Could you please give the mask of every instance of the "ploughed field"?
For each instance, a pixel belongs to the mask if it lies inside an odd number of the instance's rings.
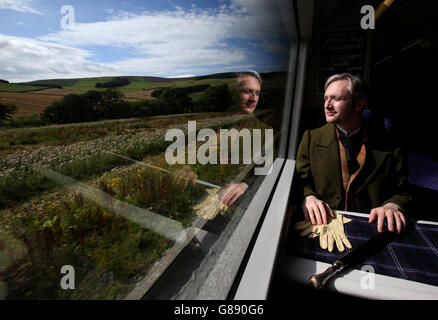
[[[37,93],[32,92],[28,93],[6,92],[0,92],[0,103],[7,104],[14,104],[17,108],[17,112],[13,116],[17,118],[34,115],[41,113],[46,107],[50,105],[56,100],[62,99],[63,95],[60,95]]]

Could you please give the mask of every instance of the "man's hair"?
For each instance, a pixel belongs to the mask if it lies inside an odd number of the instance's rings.
[[[259,73],[255,71],[246,71],[242,72],[238,72],[236,75],[237,80],[238,80],[240,86],[240,78],[242,78],[244,76],[251,76],[257,79],[261,87],[262,85],[262,79]]]
[[[348,80],[349,82],[347,89],[352,96],[353,101],[360,98],[368,98],[368,90],[367,86],[363,80],[359,76],[353,75],[349,73],[341,73],[339,74],[335,74],[328,78],[326,82],[324,87],[324,91],[326,91],[327,87],[332,83],[336,81],[343,80]]]

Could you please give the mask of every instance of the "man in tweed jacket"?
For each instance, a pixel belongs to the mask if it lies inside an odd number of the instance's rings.
[[[361,117],[362,112],[366,104],[366,87],[359,77],[346,73],[331,76],[325,84],[324,107],[327,124],[317,129],[305,132],[299,147],[296,164],[296,172],[298,180],[298,197],[301,201],[305,218],[315,224],[328,223],[328,215],[334,217],[332,209],[360,212],[370,212],[369,223],[377,221],[377,230],[383,232],[385,219],[389,231],[402,232],[406,224],[406,213],[412,201],[407,192],[407,163],[401,149],[389,135]]]

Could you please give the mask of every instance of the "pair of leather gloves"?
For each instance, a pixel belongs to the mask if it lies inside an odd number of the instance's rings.
[[[211,220],[215,218],[219,213],[224,214],[229,207],[220,201],[218,193],[219,189],[212,188],[205,190],[208,192],[208,196],[201,202],[193,207],[195,211],[196,215],[200,216],[206,220]],[[190,166],[185,165],[181,168],[175,171],[174,176],[174,182],[178,185],[182,185],[184,190],[190,182],[194,185],[196,184],[197,176],[192,170]]]
[[[207,190],[208,194],[207,198],[197,205],[193,207],[196,214],[207,220],[211,220],[215,218],[217,214],[221,213],[223,216],[228,208],[228,206],[221,201],[218,194],[219,189],[212,188]]]
[[[351,249],[352,246],[345,234],[344,229],[344,224],[351,222],[351,220],[334,211],[335,218],[331,218],[327,224],[318,225],[314,225],[309,221],[303,221],[296,223],[295,230],[301,231],[300,236],[306,236],[310,238],[320,237],[320,247],[325,250],[332,252],[334,248],[335,243],[337,248],[342,253],[345,249],[344,245]],[[219,198],[218,193],[219,189],[207,189],[208,195],[206,199],[199,204],[193,207],[196,214],[201,216],[204,219],[210,220],[215,218],[217,214],[224,214],[228,208]]]
[[[334,244],[336,244],[337,249],[342,253],[345,249],[344,245],[351,249],[352,247],[348,239],[345,234],[344,229],[344,224],[350,222],[351,220],[334,211],[335,218],[331,218],[327,224],[318,225],[314,225],[309,221],[303,221],[297,222],[295,226],[295,230],[301,231],[300,236],[307,236],[310,238],[314,238],[319,236],[320,243],[320,247],[325,250],[328,249],[329,252],[333,252]]]

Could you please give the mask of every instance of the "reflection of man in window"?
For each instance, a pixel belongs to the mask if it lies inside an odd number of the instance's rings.
[[[237,96],[235,97],[236,105],[230,108],[230,111],[242,112],[248,114],[253,114],[256,109],[258,102],[261,89],[262,80],[259,74],[255,72],[243,72],[238,75],[237,82]],[[246,191],[248,187],[248,183],[244,181],[237,183],[232,183],[226,186],[220,196],[221,201],[225,204],[230,206],[236,202]],[[240,127],[245,126],[245,123],[241,123]]]
[[[325,83],[324,107],[327,124],[317,129],[305,132],[298,150],[296,170],[298,176],[300,197],[303,201],[302,206],[306,220],[310,220],[312,224],[327,224],[329,215],[334,217],[332,209],[360,212],[371,212],[369,222],[373,222],[377,219],[379,232],[383,231],[384,220],[387,220],[388,230],[401,232],[406,224],[405,213],[412,199],[406,193],[407,181],[406,162],[401,150],[387,133],[363,119],[361,115],[367,100],[365,86],[361,79],[350,74],[338,74],[329,78]]]
[[[253,114],[257,106],[261,89],[262,81],[260,75],[256,72],[250,71],[252,72],[243,72],[238,74],[237,78],[234,98],[235,104],[226,111],[233,113],[243,113],[249,115],[239,126],[238,130],[245,128],[253,128],[256,126],[260,126],[261,122]],[[220,190],[219,195],[219,199],[225,204],[229,206],[233,205],[247,190],[249,181],[251,178],[250,176],[242,180],[241,182],[231,183]],[[190,166],[185,166],[183,170],[179,170],[175,176],[175,181],[180,184],[184,182],[184,187],[187,186],[189,180],[194,184],[198,176],[191,170]]]
[[[253,114],[256,109],[258,102],[261,89],[262,80],[259,74],[255,72],[243,72],[238,75],[237,82],[237,87],[236,106],[231,107],[231,110],[241,111],[248,114]]]

